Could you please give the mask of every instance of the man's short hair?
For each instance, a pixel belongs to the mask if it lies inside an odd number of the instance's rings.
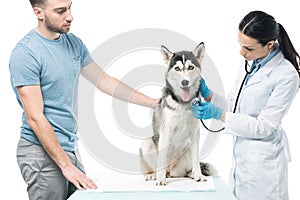
[[[39,6],[40,6],[44,5],[47,0],[29,0],[32,7]]]

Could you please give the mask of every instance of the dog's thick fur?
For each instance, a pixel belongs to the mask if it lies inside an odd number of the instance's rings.
[[[205,48],[203,43],[200,43],[193,52],[184,51],[173,53],[163,46],[160,48],[165,62],[169,66],[165,76],[166,80],[166,84],[162,91],[162,97],[160,102],[154,111],[153,118],[153,129],[154,133],[153,137],[145,141],[140,148],[140,162],[142,171],[145,176],[145,180],[156,180],[156,185],[166,185],[166,177],[189,177],[199,181],[206,181],[205,175],[211,175],[212,170],[212,166],[206,163],[202,163],[200,168],[199,153],[199,139],[200,137],[199,120],[194,117],[191,108],[191,103],[192,99],[199,96],[199,90],[201,75],[201,68],[200,64],[204,57]]]

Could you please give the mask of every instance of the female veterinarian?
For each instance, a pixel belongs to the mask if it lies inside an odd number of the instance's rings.
[[[226,133],[234,135],[233,160],[232,172],[230,184],[234,194],[238,200],[288,200],[288,163],[290,158],[288,144],[286,135],[281,126],[282,119],[286,115],[299,88],[299,55],[294,48],[285,30],[281,24],[277,23],[273,17],[261,11],[253,11],[246,15],[239,24],[238,39],[241,47],[240,53],[245,59],[245,66],[246,74],[243,65],[237,79],[236,86],[228,97],[227,102],[227,111],[223,110],[210,102],[214,97],[213,93],[208,89],[203,78],[201,81],[200,92],[207,102],[200,103],[200,106],[192,105],[193,112],[195,117],[201,119],[208,119],[212,118],[221,120],[225,123]],[[251,67],[247,62],[252,61]]]

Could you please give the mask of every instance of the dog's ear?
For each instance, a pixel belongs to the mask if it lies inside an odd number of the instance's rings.
[[[203,60],[204,58],[205,47],[203,42],[201,42],[195,49],[193,52],[194,55],[197,59],[200,64]]]
[[[173,53],[164,46],[162,44],[161,49],[161,53],[163,57],[164,61],[168,66],[170,62],[170,61],[174,54],[175,53]]]

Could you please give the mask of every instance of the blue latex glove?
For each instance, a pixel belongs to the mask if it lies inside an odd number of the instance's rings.
[[[200,81],[200,92],[202,97],[205,98],[209,97],[211,93],[205,82],[204,78],[201,78]]]
[[[192,104],[192,110],[195,117],[195,118],[200,119],[211,119],[211,118],[219,120],[221,118],[222,114],[222,109],[216,106],[209,102],[200,102],[200,105],[198,105]]]

